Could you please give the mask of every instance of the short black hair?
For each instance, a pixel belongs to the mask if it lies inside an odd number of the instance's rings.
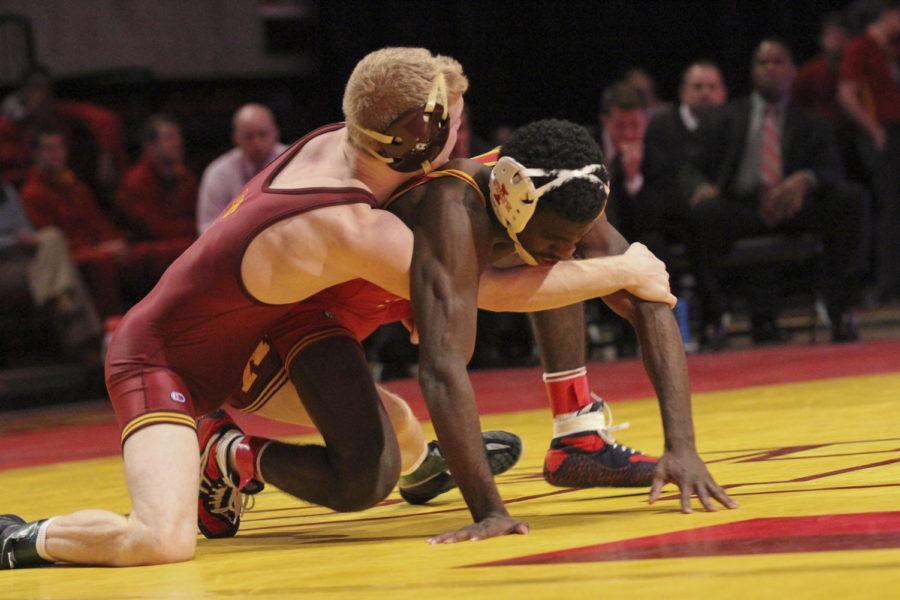
[[[603,163],[603,154],[599,146],[584,127],[565,120],[547,119],[531,123],[516,130],[501,149],[500,156],[510,156],[527,168],[556,169],[579,169],[588,165]],[[607,193],[597,184],[584,179],[575,179],[546,193],[541,199],[538,208],[546,207],[558,215],[570,221],[581,223],[590,221],[597,217],[605,206]],[[604,167],[597,175],[608,185],[609,177]],[[548,176],[534,179],[535,188],[549,181]]]

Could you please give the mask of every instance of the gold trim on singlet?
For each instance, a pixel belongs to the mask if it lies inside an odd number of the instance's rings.
[[[334,328],[314,333],[300,340],[291,348],[283,362],[283,367],[268,384],[256,399],[247,406],[238,410],[245,413],[254,413],[263,408],[274,395],[278,393],[289,380],[288,373],[290,365],[298,353],[313,343],[332,337],[343,335],[355,339],[350,332],[342,328]]]
[[[425,175],[408,186],[402,189],[390,197],[387,202],[382,208],[386,208],[401,195],[417,187],[426,183],[430,180],[442,177],[453,177],[462,181],[474,189],[483,205],[486,205],[486,200],[480,188],[471,175],[463,171],[454,169],[446,169],[448,170],[434,171]]]
[[[123,446],[128,437],[140,429],[150,425],[167,423],[171,424],[187,426],[196,430],[196,422],[192,417],[184,413],[172,411],[156,411],[141,415],[129,421],[123,429],[120,438],[121,443]]]
[[[499,146],[491,150],[482,154],[472,157],[470,159],[480,162],[486,166],[494,166],[498,160],[497,156],[498,156],[501,149]],[[490,156],[494,154],[493,160],[487,161],[481,160]]]
[[[245,407],[240,409],[241,412],[248,413],[254,413],[260,409],[287,383],[288,379],[286,371],[282,368],[252,403]]]

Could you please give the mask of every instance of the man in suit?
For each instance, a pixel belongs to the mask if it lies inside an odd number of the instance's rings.
[[[869,198],[863,190],[845,180],[836,144],[828,123],[794,104],[789,97],[795,74],[793,58],[785,43],[768,38],[757,45],[752,64],[753,93],[722,108],[710,123],[710,137],[704,145],[706,172],[713,174],[720,195],[702,200],[690,213],[701,261],[698,265],[698,287],[702,297],[707,320],[719,319],[724,307],[719,284],[718,262],[734,240],[773,231],[813,231],[822,235],[827,263],[822,287],[832,325],[832,340],[840,343],[859,339],[852,309],[858,293],[868,245]],[[774,321],[778,292],[774,284],[756,299],[751,310],[755,342],[777,341],[781,336]]]
[[[694,206],[703,200],[717,196],[719,190],[700,169],[702,158],[702,140],[699,132],[701,116],[712,107],[722,106],[727,101],[727,91],[719,67],[713,62],[703,60],[692,63],[683,71],[679,91],[679,104],[662,111],[651,120],[647,130],[645,143],[649,157],[661,164],[648,166],[648,170],[660,176],[657,180],[648,183],[667,196],[666,205],[673,214]]]

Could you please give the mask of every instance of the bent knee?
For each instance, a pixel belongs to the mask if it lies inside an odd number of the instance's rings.
[[[194,523],[173,525],[157,524],[152,526],[137,524],[132,527],[129,552],[126,553],[128,564],[156,565],[183,562],[193,559],[196,550],[197,536]]]
[[[384,460],[376,467],[359,471],[352,476],[344,479],[344,483],[335,498],[331,508],[339,512],[351,512],[363,510],[372,507],[386,498],[394,488],[399,478],[399,453],[396,457]]]

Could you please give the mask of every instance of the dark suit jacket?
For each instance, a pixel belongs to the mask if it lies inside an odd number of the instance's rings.
[[[703,149],[700,130],[691,131],[685,126],[677,106],[670,106],[657,114],[650,122],[645,136],[646,156],[646,171],[649,175],[648,182],[658,193],[666,197],[668,210],[675,214],[681,212],[685,207],[687,201],[700,184],[708,182],[709,178],[702,172]]]
[[[831,187],[843,179],[843,168],[836,143],[830,125],[822,118],[801,108],[793,102],[788,102],[781,139],[783,172],[785,177],[802,170],[811,170],[818,181],[818,187]],[[750,120],[751,108],[750,98],[746,97],[730,103],[712,115],[708,131],[709,138],[704,142],[705,170],[713,176],[722,193],[727,197],[737,198],[734,188],[743,154]]]

